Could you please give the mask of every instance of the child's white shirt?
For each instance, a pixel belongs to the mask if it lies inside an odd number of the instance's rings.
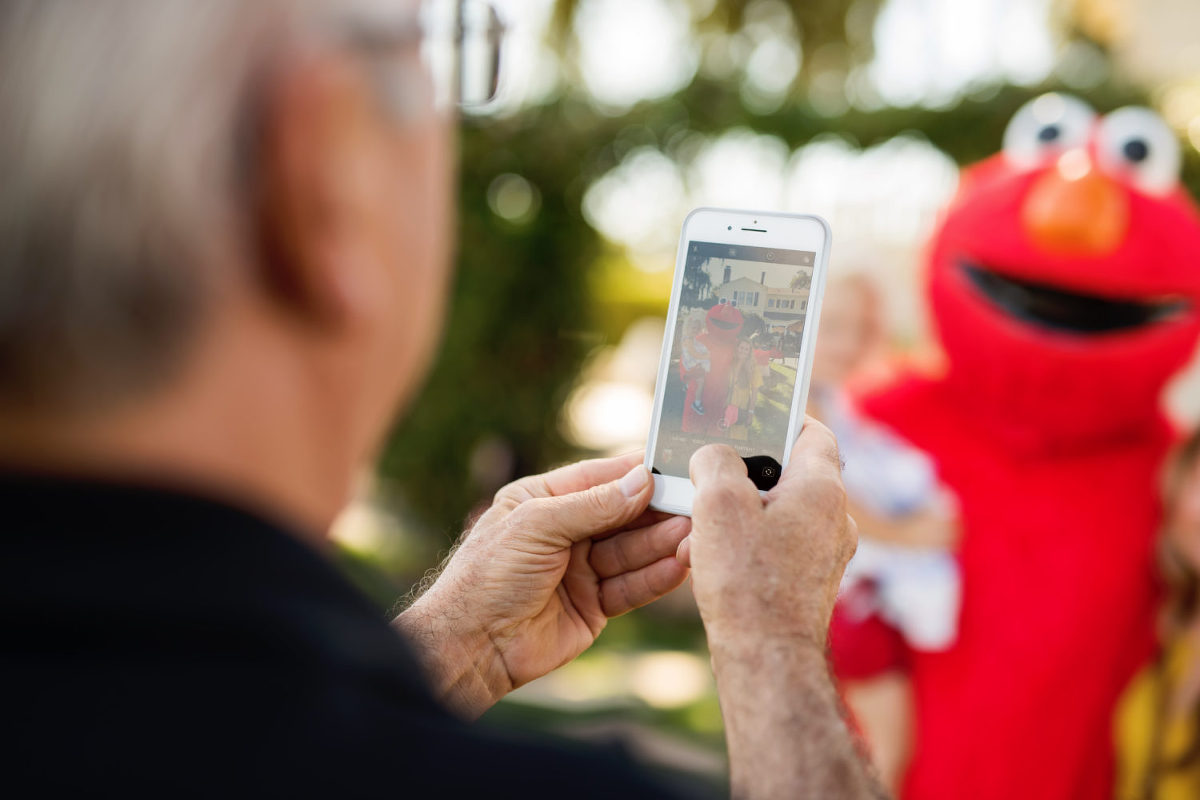
[[[682,349],[682,362],[685,370],[689,371],[699,366],[703,368],[705,372],[711,371],[710,354],[708,348],[694,337],[684,339]]]
[[[843,590],[861,581],[870,580],[877,586],[877,612],[900,631],[910,646],[917,650],[936,651],[950,647],[956,636],[961,594],[960,570],[953,554],[943,548],[918,548],[887,544],[871,538],[870,531],[862,529],[858,549],[846,569],[842,585]],[[843,477],[849,498],[883,517],[897,517],[927,509],[948,511],[953,502],[937,479],[935,467],[929,456],[885,427],[861,416],[843,391],[813,387],[813,393],[823,413],[825,423],[836,435],[844,464]]]

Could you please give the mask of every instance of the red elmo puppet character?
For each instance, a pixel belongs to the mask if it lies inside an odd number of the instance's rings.
[[[730,373],[739,335],[744,325],[744,316],[734,305],[723,301],[709,309],[706,316],[706,332],[697,338],[708,349],[711,366],[704,383],[701,401],[705,414],[699,414],[694,406],[697,382],[688,381],[681,429],[685,432],[714,436],[721,434],[720,424],[727,405],[730,380]]]
[[[1156,593],[1153,541],[1159,522],[1157,471],[1175,435],[1160,406],[1164,384],[1191,358],[1200,332],[1200,215],[1178,183],[1180,148],[1170,129],[1149,109],[1125,108],[1100,118],[1078,99],[1052,93],[1020,109],[1005,134],[1004,152],[968,170],[932,244],[929,270],[932,311],[948,361],[944,376],[910,376],[864,403],[864,410],[929,453],[961,502],[963,598],[958,641],[949,651],[909,653],[916,706],[916,741],[904,796],[921,800],[1111,798],[1111,717],[1118,694],[1152,649]],[[832,643],[852,654],[854,641]]]

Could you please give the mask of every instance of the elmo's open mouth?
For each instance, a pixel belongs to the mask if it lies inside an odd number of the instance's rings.
[[[715,318],[710,318],[709,321],[714,325],[723,330],[732,330],[738,327],[741,323],[737,321],[722,320]]]
[[[984,296],[1008,315],[1024,322],[1052,330],[1086,334],[1106,333],[1145,326],[1180,315],[1189,308],[1188,302],[1177,299],[1150,301],[1119,299],[1078,293],[1051,286],[1004,276],[976,262],[962,261],[961,266],[969,282]]]

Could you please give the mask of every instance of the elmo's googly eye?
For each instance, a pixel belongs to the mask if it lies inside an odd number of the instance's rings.
[[[1005,131],[1003,147],[1006,158],[1017,167],[1029,169],[1045,164],[1050,159],[1067,150],[1086,145],[1096,118],[1095,112],[1085,103],[1069,95],[1050,93],[1036,98],[1019,109]]]
[[[1176,185],[1181,167],[1181,152],[1177,138],[1160,116],[1148,108],[1138,107],[1125,107],[1117,110],[1106,116],[1101,122],[1097,139],[1097,158],[1102,168],[1108,173],[1125,179],[1143,192],[1153,195],[1164,195]]]

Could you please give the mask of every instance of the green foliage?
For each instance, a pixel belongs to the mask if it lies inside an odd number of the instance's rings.
[[[712,279],[705,271],[698,269],[685,271],[682,281],[680,293],[680,301],[683,306],[692,308],[699,307],[711,307],[714,301],[710,295],[712,288]]]
[[[588,348],[590,306],[586,292],[586,270],[601,248],[598,237],[580,216],[580,189],[573,185],[583,137],[559,136],[544,128],[546,108],[505,121],[463,127],[458,267],[440,356],[423,394],[394,437],[381,463],[383,474],[401,479],[409,502],[422,520],[447,533],[454,533],[482,488],[469,479],[471,453],[483,439],[498,435],[512,447],[517,470],[535,469],[569,455],[558,429],[558,407]],[[526,225],[510,223],[490,211],[487,190],[497,175],[519,173],[539,190],[542,200],[536,217]]]
[[[685,4],[692,7],[695,31],[700,36],[729,36],[741,31],[747,23],[758,19],[773,23],[774,12],[781,9],[791,17],[796,39],[801,51],[801,67],[795,83],[802,87],[831,72],[844,80],[851,68],[868,62],[873,54],[873,25],[884,0],[725,0],[710,3],[703,0],[688,0]],[[580,0],[557,0],[554,18],[554,32],[559,50],[567,50],[571,23]]]

